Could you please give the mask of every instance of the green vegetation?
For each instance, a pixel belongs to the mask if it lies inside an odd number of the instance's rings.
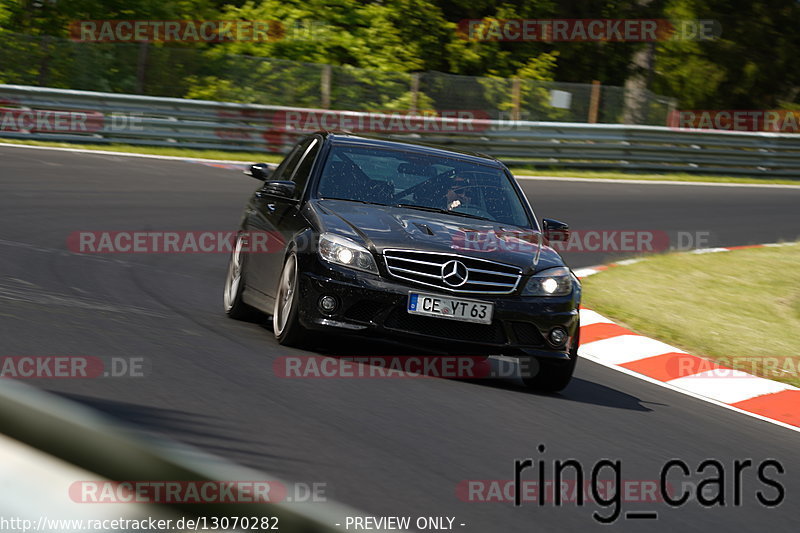
[[[682,109],[771,109],[796,107],[800,84],[800,70],[794,68],[800,49],[795,30],[800,24],[800,3],[733,0],[640,2],[603,0],[582,5],[548,0],[388,0],[376,3],[357,0],[100,0],[63,1],[3,0],[0,4],[0,82],[251,102],[279,103],[288,98],[297,106],[318,104],[320,64],[335,65],[332,100],[339,109],[397,109],[409,104],[409,73],[433,71],[483,77],[469,90],[499,109],[510,107],[511,89],[491,81],[516,77],[530,81],[555,80],[585,84],[597,79],[605,86],[623,86],[632,80],[657,93],[678,99]],[[519,19],[631,19],[712,20],[722,36],[713,40],[665,40],[654,43],[612,42],[476,41],[459,32],[459,22],[468,19]],[[266,41],[153,43],[84,43],[68,41],[70,23],[83,20],[141,20],[240,20],[280,22],[282,34]],[[523,85],[519,97],[544,115],[556,119],[563,110],[551,108],[539,89]],[[428,82],[421,92],[448,90],[446,77]]]
[[[712,359],[723,365],[800,386],[800,246],[800,242],[789,246],[747,249],[721,253],[699,254],[670,254],[651,257],[635,264],[613,268],[587,278],[583,281],[585,305],[635,331],[673,345],[690,353]]]

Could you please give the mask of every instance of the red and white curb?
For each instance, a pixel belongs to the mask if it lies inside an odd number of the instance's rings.
[[[692,355],[667,344],[635,333],[617,324],[596,312],[585,308],[581,308],[581,342],[579,353],[581,357],[645,380],[677,391],[800,432],[800,388],[722,366],[704,358]],[[689,252],[697,254],[724,252],[747,248],[789,246],[797,243],[777,243],[720,248],[700,249]],[[634,263],[644,259],[634,259],[615,263],[576,270],[576,275],[581,278],[598,273],[611,267]]]

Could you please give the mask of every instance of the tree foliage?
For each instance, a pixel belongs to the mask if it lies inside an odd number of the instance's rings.
[[[546,117],[560,114],[547,106],[547,95],[532,82],[552,80],[622,86],[633,76],[642,76],[649,90],[678,99],[682,108],[752,109],[794,106],[800,92],[800,72],[792,68],[800,51],[800,2],[793,0],[594,0],[562,2],[551,0],[139,0],[0,0],[0,81],[80,88],[274,103],[285,102],[319,106],[320,64],[333,65],[333,76],[353,85],[333,84],[331,99],[359,108],[386,108],[412,104],[408,84],[412,72],[432,71],[484,77],[485,99],[507,109],[511,96],[501,79],[519,78],[532,81],[523,85],[521,99]],[[706,41],[672,40],[657,43],[652,49],[652,64],[644,74],[634,57],[647,44],[610,42],[507,42],[466,40],[456,30],[461,19],[604,18],[712,19],[723,30],[719,39]],[[72,21],[118,19],[179,20],[277,20],[285,31],[283,38],[264,42],[180,43],[151,43],[144,52],[136,44],[90,44],[66,41]],[[382,95],[367,102],[358,97],[365,91]],[[147,78],[142,80],[140,62],[147,62]],[[424,94],[417,99],[417,105],[428,105]]]

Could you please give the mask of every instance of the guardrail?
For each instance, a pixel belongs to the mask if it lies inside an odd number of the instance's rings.
[[[464,111],[459,118],[321,110],[81,91],[0,84],[0,137],[24,139],[105,144],[115,143],[271,153],[285,153],[298,137],[316,129],[339,129],[371,133],[390,138],[411,139],[461,150],[478,151],[494,156],[510,165],[522,165],[540,168],[566,168],[745,175],[771,177],[800,177],[800,134],[706,130],[681,130],[657,126],[485,120],[472,117]],[[55,121],[61,119],[61,127],[56,127]]]
[[[49,455],[36,458],[50,467],[50,473],[60,479],[62,492],[57,499],[50,501],[39,496],[34,507],[30,500],[22,501],[13,497],[17,484],[0,485],[0,509],[13,515],[36,514],[60,518],[57,513],[66,509],[72,513],[71,518],[97,519],[99,512],[90,505],[69,506],[73,494],[68,489],[85,478],[70,479],[84,471],[111,481],[182,482],[249,482],[267,480],[290,489],[293,485],[263,472],[241,466],[186,445],[135,431],[94,410],[68,400],[9,379],[0,379],[0,438],[3,434]],[[277,517],[280,531],[316,533],[332,533],[346,530],[343,524],[346,516],[363,516],[363,512],[337,502],[284,501],[239,503],[235,501],[200,503],[173,502],[166,497],[157,503],[137,504],[138,499],[125,500],[140,506],[130,511],[133,515],[167,513],[173,516],[203,517]],[[25,454],[25,448],[17,446],[10,453]],[[232,488],[230,498],[234,500],[238,498],[237,488]],[[34,483],[33,479],[19,480],[20,485]],[[16,468],[15,475],[23,475],[23,468]],[[7,475],[6,482],[14,478]]]

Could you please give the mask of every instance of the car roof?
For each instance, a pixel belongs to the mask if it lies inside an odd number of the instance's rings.
[[[493,157],[481,153],[450,149],[413,141],[407,141],[391,140],[378,137],[357,135],[345,132],[328,131],[317,132],[322,135],[332,143],[338,145],[354,145],[380,147],[402,150],[446,157],[453,157],[499,168],[503,168],[503,164]]]

